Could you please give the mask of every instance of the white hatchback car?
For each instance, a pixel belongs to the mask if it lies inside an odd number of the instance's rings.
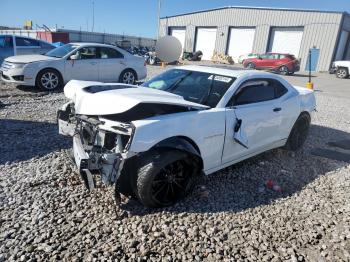
[[[233,70],[200,66],[183,66],[168,70],[146,82],[141,87],[122,84],[104,84],[96,82],[72,81],[65,86],[65,96],[71,100],[58,111],[59,133],[73,136],[73,149],[75,162],[88,188],[94,188],[95,174],[100,174],[103,182],[108,185],[116,184],[116,193],[136,196],[144,205],[153,207],[170,205],[188,193],[194,177],[201,174],[209,174],[233,164],[273,148],[284,147],[291,150],[297,150],[302,146],[307,137],[312,114],[316,107],[314,92],[308,89],[293,86],[281,77],[273,74],[248,70]]]
[[[145,78],[147,74],[145,60],[141,57],[135,56],[117,47],[111,45],[92,43],[70,43],[52,50],[43,55],[30,55],[14,56],[6,58],[2,64],[0,69],[1,79],[6,82],[16,83],[20,85],[37,86],[41,89],[50,91],[58,89],[70,80],[85,80],[105,82],[120,82],[128,84],[134,84],[136,80],[140,80]]]

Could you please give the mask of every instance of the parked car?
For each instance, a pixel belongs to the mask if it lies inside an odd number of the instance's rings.
[[[307,137],[312,114],[315,109],[315,97],[313,91],[305,88],[293,86],[281,77],[271,73],[243,70],[234,70],[192,65],[172,68],[144,83],[141,87],[121,84],[108,84],[80,81],[71,81],[64,87],[64,93],[69,100],[58,112],[59,133],[73,137],[73,154],[75,163],[88,188],[94,188],[95,174],[101,174],[102,182],[108,185],[115,184],[117,200],[120,193],[129,196],[136,196],[143,205],[151,207],[169,206],[190,192],[194,178],[202,174],[207,175],[248,158],[274,148],[283,147],[290,150],[299,150]]]
[[[238,63],[243,64],[246,59],[251,58],[255,58],[259,57],[259,54],[254,53],[250,53],[248,54],[240,55],[238,58]]]
[[[146,65],[143,58],[131,55],[126,51],[111,45],[92,43],[70,43],[50,51],[43,55],[36,55],[14,56],[5,59],[0,69],[3,81],[24,85],[33,86],[37,86],[41,89],[50,91],[58,89],[65,83],[72,79],[108,82],[120,82],[130,84],[134,84],[136,80],[146,78]]]
[[[245,68],[256,69],[265,69],[280,73],[285,75],[288,74],[292,74],[300,70],[300,64],[299,60],[295,58],[295,56],[290,54],[272,53],[267,53],[258,56],[257,58],[251,58],[245,59],[243,65]]]
[[[0,35],[0,65],[5,58],[16,55],[35,54],[42,54],[47,52],[55,48],[52,44],[44,41],[31,38],[27,37],[12,35]]]
[[[350,61],[337,61],[333,62],[330,70],[328,71],[332,74],[336,73],[336,77],[341,78],[347,78],[349,77],[350,67]]]

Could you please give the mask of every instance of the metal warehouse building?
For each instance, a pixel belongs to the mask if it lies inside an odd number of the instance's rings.
[[[161,18],[159,32],[160,36],[172,35],[178,38],[182,44],[184,51],[203,51],[203,60],[210,60],[214,51],[232,56],[236,62],[239,55],[250,53],[258,53],[273,52],[290,53],[301,59],[301,70],[305,69],[307,63],[309,50],[312,49],[312,66],[314,71],[327,71],[334,60],[350,59],[350,15],[345,12],[305,10],[247,7],[224,7],[215,9],[177,15]]]

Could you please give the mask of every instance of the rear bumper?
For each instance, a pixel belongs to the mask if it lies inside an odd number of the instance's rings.
[[[296,65],[293,70],[293,72],[297,72],[300,71],[300,65]]]

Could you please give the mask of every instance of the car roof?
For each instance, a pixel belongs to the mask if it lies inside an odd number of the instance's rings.
[[[192,71],[209,73],[219,75],[227,76],[237,78],[249,75],[257,75],[255,76],[262,75],[270,76],[274,74],[271,73],[260,71],[244,69],[230,66],[220,65],[186,65],[182,66],[178,66],[174,68]]]

